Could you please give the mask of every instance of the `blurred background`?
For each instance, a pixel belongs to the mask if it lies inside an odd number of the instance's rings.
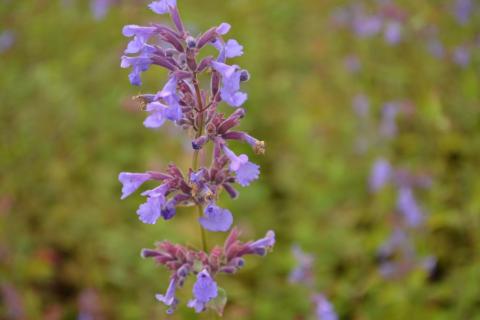
[[[321,319],[311,298],[312,292],[324,293],[341,319],[480,319],[480,178],[480,3],[476,0],[349,0],[178,0],[180,11],[193,35],[225,21],[232,24],[231,36],[245,46],[245,55],[234,62],[249,70],[253,78],[244,86],[249,95],[242,129],[267,142],[267,155],[258,157],[242,145],[233,146],[237,152],[243,151],[262,167],[261,179],[241,191],[238,201],[222,198],[222,206],[231,208],[245,240],[262,237],[269,228],[277,232],[275,251],[265,258],[248,257],[246,266],[236,276],[217,279],[229,295],[224,319]],[[149,1],[121,0],[0,0],[0,319],[205,319],[213,315],[198,316],[182,305],[174,316],[166,316],[164,306],[153,297],[167,288],[168,272],[139,257],[140,250],[164,239],[195,245],[199,242],[192,208],[181,209],[175,220],[150,226],[138,222],[135,212],[142,199],[137,195],[120,202],[119,172],[158,169],[173,161],[186,168],[192,159],[187,136],[169,125],[155,132],[141,126],[145,115],[130,97],[159,90],[165,81],[165,72],[147,71],[142,88],[131,87],[125,70],[120,68],[120,58],[128,40],[121,35],[122,25],[167,22],[167,17],[156,15],[145,7]],[[306,285],[292,283],[288,277],[298,262],[291,252],[295,244],[313,256],[313,274]],[[192,295],[189,284],[179,294],[184,302]],[[223,242],[224,235],[209,235],[209,244]]]

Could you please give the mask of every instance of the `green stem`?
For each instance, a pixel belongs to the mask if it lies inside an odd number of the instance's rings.
[[[204,112],[203,106],[200,89],[198,83],[197,76],[196,78],[196,73],[194,73],[193,82],[195,89],[198,107],[199,113],[199,120],[198,129],[195,138],[199,138],[203,134],[204,128],[204,121],[203,110]],[[199,224],[201,239],[203,251],[207,253],[207,242],[206,235],[205,231],[201,225]],[[192,165],[192,170],[195,171],[198,169],[199,150],[195,150],[193,154]],[[203,208],[201,204],[198,204],[197,207],[198,218],[202,217],[203,213]]]

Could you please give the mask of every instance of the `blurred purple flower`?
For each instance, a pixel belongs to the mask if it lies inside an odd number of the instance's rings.
[[[433,39],[429,39],[427,43],[427,47],[430,54],[434,56],[435,58],[440,59],[444,57],[444,47],[440,40],[436,38],[431,38]]]
[[[109,9],[113,3],[113,0],[91,0],[90,5],[91,11],[93,15],[96,20],[99,20],[105,17],[108,12]]]
[[[465,46],[459,46],[454,49],[453,54],[453,61],[458,65],[462,67],[466,67],[469,64],[470,60],[470,53],[469,49]]]
[[[289,276],[289,281],[293,283],[301,283],[309,286],[313,284],[314,279],[313,278],[313,260],[314,262],[313,256],[304,252],[300,247],[294,246],[292,250],[295,259],[297,264],[295,268],[291,272]]]
[[[456,0],[453,8],[455,17],[460,24],[466,24],[470,19],[472,13],[474,9],[474,4],[472,0]]]
[[[188,307],[195,309],[196,313],[199,313],[206,309],[206,304],[213,299],[218,296],[218,290],[216,282],[213,280],[207,270],[202,270],[197,276],[197,280],[193,287],[193,292],[194,298],[188,302]]]
[[[315,314],[317,319],[320,320],[337,320],[338,318],[333,306],[326,298],[323,294],[315,294],[312,299],[315,305]]]
[[[390,164],[385,158],[380,158],[375,161],[372,168],[369,181],[370,189],[371,191],[375,192],[379,190],[387,184],[391,180],[392,176],[392,168]]]
[[[233,217],[230,211],[226,209],[221,208],[214,204],[209,204],[204,210],[204,216],[199,218],[199,221],[203,228],[210,231],[217,232],[225,232],[229,230],[233,222]]]
[[[397,209],[403,216],[408,227],[417,227],[422,224],[424,219],[424,215],[417,202],[415,198],[412,189],[409,187],[403,186],[399,188],[397,198]]]
[[[395,21],[391,21],[386,24],[384,32],[384,37],[386,42],[391,45],[395,45],[399,43],[401,41],[402,37],[403,29],[402,31],[402,26],[399,22]]]
[[[399,109],[399,105],[395,102],[389,102],[384,105],[382,112],[382,118],[380,126],[380,133],[383,137],[388,138],[392,138],[396,135],[397,131],[396,119]]]
[[[353,99],[352,105],[355,112],[357,116],[361,118],[365,118],[367,117],[369,112],[370,104],[369,100],[367,96],[363,94],[357,94]]]
[[[4,31],[0,33],[0,54],[6,51],[12,47],[15,41],[15,36],[13,31],[9,30],[4,30]]]
[[[378,16],[367,16],[362,14],[358,15],[354,18],[353,25],[354,30],[357,36],[363,38],[374,36],[380,32],[383,23],[381,18]]]

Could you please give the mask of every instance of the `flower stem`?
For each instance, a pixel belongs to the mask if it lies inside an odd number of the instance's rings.
[[[199,113],[198,112],[199,122],[195,138],[199,138],[203,134],[204,126],[204,117],[203,112],[204,112],[201,94],[197,78],[194,72],[193,78],[193,82],[195,89]],[[207,253],[207,242],[206,235],[205,231],[201,225],[199,224],[202,245],[203,251]],[[198,169],[199,150],[195,150],[193,154],[192,165],[192,170],[195,171]],[[198,204],[197,207],[198,218],[202,217],[203,211],[203,206],[200,204]]]

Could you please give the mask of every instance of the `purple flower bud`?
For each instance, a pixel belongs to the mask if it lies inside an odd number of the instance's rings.
[[[186,39],[187,47],[191,49],[195,48],[197,44],[195,38],[191,36],[188,36]]]
[[[176,7],[177,5],[176,0],[162,0],[158,1],[155,1],[148,5],[149,8],[154,12],[158,14],[166,14],[170,12],[170,7]]]
[[[229,230],[233,222],[233,217],[230,211],[219,207],[214,204],[209,204],[204,210],[204,216],[199,218],[199,221],[203,228],[210,231],[215,232],[225,232]]]
[[[142,249],[141,253],[141,257],[144,258],[149,258],[161,256],[161,253],[157,252],[159,251],[148,249]]]
[[[231,25],[227,23],[221,23],[216,29],[216,33],[220,35],[224,35],[230,31]]]
[[[122,195],[121,199],[123,200],[137,190],[142,184],[150,179],[151,179],[151,175],[146,173],[135,173],[121,172],[118,177],[119,181],[123,184],[122,191]]]
[[[200,150],[205,144],[208,140],[209,138],[206,136],[202,136],[192,141],[192,148],[195,150]]]
[[[216,282],[213,280],[207,270],[202,270],[197,276],[197,280],[193,287],[193,292],[194,298],[188,302],[188,307],[196,309],[195,310],[197,314],[205,310],[207,303],[213,299],[218,296],[218,290]]]
[[[242,82],[246,82],[250,80],[250,73],[246,70],[242,70],[240,76],[240,81]]]

